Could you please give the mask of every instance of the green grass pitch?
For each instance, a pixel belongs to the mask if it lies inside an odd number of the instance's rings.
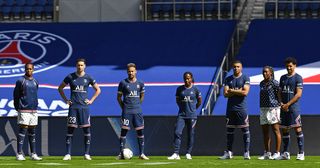
[[[69,167],[83,167],[87,168],[98,167],[108,167],[113,168],[118,167],[122,168],[143,167],[152,167],[156,168],[160,167],[173,168],[199,168],[234,168],[259,168],[263,167],[268,168],[276,168],[280,167],[287,168],[320,168],[320,156],[307,156],[305,161],[299,161],[295,160],[295,156],[292,157],[291,160],[258,160],[256,156],[252,156],[250,160],[243,160],[243,157],[237,156],[230,160],[217,160],[218,156],[193,156],[193,160],[187,160],[183,157],[179,160],[167,160],[167,156],[150,156],[150,160],[140,160],[136,157],[134,157],[130,160],[116,160],[114,156],[92,156],[92,161],[83,160],[83,156],[73,156],[71,161],[63,161],[61,156],[51,156],[43,157],[43,161],[32,161],[26,156],[27,161],[16,161],[15,157],[5,156],[0,156],[0,167],[9,168],[30,168],[43,167],[47,168],[62,167],[64,168]]]

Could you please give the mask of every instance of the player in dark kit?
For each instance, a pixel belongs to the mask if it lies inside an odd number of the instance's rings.
[[[19,130],[17,142],[17,152],[16,159],[20,161],[25,160],[25,157],[23,156],[22,149],[25,135],[28,131],[28,136],[31,152],[30,158],[33,160],[42,160],[36,153],[36,133],[35,129],[38,123],[38,117],[37,113],[38,103],[38,94],[37,96],[38,88],[38,81],[33,77],[34,65],[31,63],[27,63],[25,66],[25,75],[19,79],[16,83],[14,90],[14,107],[18,113],[17,120],[19,126]]]
[[[249,160],[250,158],[249,150],[250,144],[249,117],[248,119],[246,99],[250,89],[250,79],[246,75],[242,74],[242,63],[239,61],[233,61],[233,75],[226,78],[224,84],[224,97],[228,98],[226,115],[227,124],[226,122],[227,132],[227,151],[225,151],[223,156],[219,159],[231,159],[233,156],[232,152],[232,148],[234,137],[234,132],[235,128],[241,128],[243,133],[244,149],[245,147],[244,154],[244,159]]]
[[[71,148],[72,140],[74,129],[78,127],[83,128],[84,136],[85,151],[84,160],[92,160],[89,153],[90,147],[91,136],[90,129],[90,122],[89,105],[93,103],[101,91],[97,83],[89,74],[85,73],[86,62],[85,59],[79,58],[81,59],[77,59],[76,64],[77,71],[68,75],[59,86],[58,90],[60,94],[63,99],[69,106],[69,111],[67,121],[67,126],[68,128],[66,138],[66,147],[67,153],[62,160],[71,160]],[[67,99],[64,93],[63,88],[69,84],[71,93],[71,99]],[[88,99],[88,88],[90,84],[95,91],[95,92],[91,99]]]
[[[191,154],[193,146],[194,140],[195,126],[197,121],[197,117],[196,110],[200,107],[202,100],[201,96],[201,92],[198,89],[198,88],[193,85],[194,81],[192,72],[185,72],[183,76],[184,81],[184,85],[178,87],[176,91],[176,102],[179,108],[179,110],[176,124],[175,128],[174,139],[174,154],[167,158],[170,160],[180,160],[179,152],[180,150],[182,132],[186,124],[187,127],[188,139],[188,144],[186,156],[186,159],[192,159]]]
[[[127,71],[128,77],[120,82],[118,88],[117,100],[122,110],[121,122],[120,147],[120,153],[116,159],[124,159],[123,153],[123,149],[125,148],[126,139],[126,135],[130,127],[130,122],[135,129],[137,133],[138,142],[140,153],[139,158],[143,160],[150,160],[144,153],[144,121],[141,108],[141,104],[144,98],[145,88],[144,83],[136,78],[136,65],[133,63],[128,63],[127,66]]]
[[[280,81],[279,98],[281,105],[281,111],[280,115],[281,123],[283,144],[284,148],[282,156],[281,156],[284,161],[290,159],[290,154],[288,149],[290,142],[290,136],[289,132],[292,127],[296,131],[299,152],[296,159],[299,160],[305,160],[304,151],[304,137],[301,126],[302,126],[301,122],[300,109],[299,100],[302,95],[303,84],[303,80],[301,76],[294,71],[297,65],[296,59],[291,57],[287,57],[285,61],[285,65],[288,73],[285,75],[281,76]]]

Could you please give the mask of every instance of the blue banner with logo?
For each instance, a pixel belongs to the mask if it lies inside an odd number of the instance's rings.
[[[235,27],[235,21],[216,21],[194,22],[146,22],[96,23],[41,23],[1,24],[0,31],[0,116],[16,116],[12,100],[13,90],[16,80],[24,74],[24,64],[28,62],[34,63],[35,67],[34,77],[40,82],[39,97],[39,116],[66,116],[69,108],[60,98],[57,88],[66,76],[76,70],[75,65],[76,59],[81,57],[87,60],[86,73],[90,74],[101,87],[102,92],[95,102],[90,106],[91,115],[101,116],[120,115],[121,111],[116,100],[118,82],[127,77],[126,64],[130,62],[136,63],[138,72],[137,77],[145,82],[146,86],[145,100],[142,108],[144,115],[176,115],[178,110],[175,101],[175,92],[177,87],[183,84],[182,74],[186,71],[190,71],[194,74],[195,82],[205,97],[212,83],[212,79],[226,51]],[[69,97],[70,91],[67,87],[65,91]],[[91,97],[93,88],[89,88]]]

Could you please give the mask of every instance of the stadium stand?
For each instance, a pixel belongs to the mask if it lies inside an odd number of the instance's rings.
[[[34,20],[37,21],[52,21],[53,17],[53,0],[2,0],[0,2],[0,20],[5,21],[13,21],[17,22],[30,21]]]
[[[282,0],[276,1],[272,0],[268,0],[265,4],[265,17],[268,18],[317,18],[319,17],[320,5],[320,1],[314,0],[316,1],[302,0],[296,1],[286,0]]]
[[[224,0],[220,1],[214,0],[148,0],[144,1],[145,11],[144,16],[145,14],[145,20],[157,21],[158,20],[196,20],[225,19],[233,19],[235,11],[237,4],[238,0]]]

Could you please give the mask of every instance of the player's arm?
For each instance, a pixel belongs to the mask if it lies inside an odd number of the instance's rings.
[[[234,94],[229,91],[231,90],[228,85],[225,85],[224,88],[224,97],[228,98],[234,96],[232,95]]]
[[[238,89],[230,89],[229,92],[235,95],[240,96],[247,96],[249,92],[250,88],[250,85],[248,84],[246,84],[242,87],[244,88]]]
[[[117,95],[117,99],[118,103],[122,110],[124,108],[124,104],[122,100],[122,94],[123,96],[122,92],[118,92]]]
[[[196,108],[198,109],[200,106],[202,102],[202,97],[200,96],[197,97],[197,101]]]
[[[15,86],[13,94],[14,100],[14,107],[17,112],[18,110],[19,101],[21,90],[21,82],[17,81]]]
[[[299,100],[302,95],[302,88],[298,88],[297,86],[296,91],[296,93],[292,99],[288,102],[287,103],[282,105],[281,108],[286,111],[288,111],[290,106],[291,105]]]
[[[278,100],[281,106],[283,105],[282,101],[281,92],[282,94],[282,89],[279,87],[277,94],[278,98]]]
[[[140,95],[140,103],[142,103],[144,99],[144,92],[141,92]]]
[[[85,102],[89,105],[92,104],[101,92],[101,90],[98,84],[96,82],[93,86],[93,88],[95,91],[95,92],[91,99]]]
[[[72,101],[67,99],[67,96],[66,98],[65,94],[63,90],[66,86],[67,84],[64,82],[63,82],[59,85],[58,90],[60,95],[65,102],[69,105],[73,104],[72,103]]]

